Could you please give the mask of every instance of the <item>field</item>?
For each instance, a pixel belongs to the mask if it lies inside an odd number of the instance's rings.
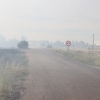
[[[21,97],[20,96],[24,94],[24,92],[25,88],[23,86],[25,78],[28,73],[28,60],[26,56],[25,57],[25,52],[17,50],[12,49],[4,50],[6,49],[2,50],[1,48],[0,53],[0,100],[19,100],[17,99]]]
[[[63,49],[54,49],[55,52],[56,50],[56,52],[64,55],[70,58],[83,62],[90,65],[100,67],[100,52],[98,51],[93,51],[95,52],[89,51],[76,50],[72,50],[68,51]]]

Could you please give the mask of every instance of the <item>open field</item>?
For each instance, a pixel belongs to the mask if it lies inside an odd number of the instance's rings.
[[[90,65],[100,67],[100,51],[96,51],[92,52],[93,51],[89,51],[83,50],[85,51],[81,50],[72,50],[68,51],[63,49],[54,49],[54,51],[56,51],[58,53],[63,54],[63,55],[76,60],[83,62]]]
[[[0,100],[18,100],[18,98],[20,98],[22,92],[23,95],[24,91],[24,87],[23,86],[25,78],[28,73],[28,60],[26,56],[25,57],[25,52],[17,50],[9,49],[8,50],[4,49],[5,50],[0,50]]]

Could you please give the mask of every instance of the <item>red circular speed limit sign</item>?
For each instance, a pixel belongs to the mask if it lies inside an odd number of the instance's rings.
[[[71,45],[71,41],[66,41],[66,46],[70,46]]]

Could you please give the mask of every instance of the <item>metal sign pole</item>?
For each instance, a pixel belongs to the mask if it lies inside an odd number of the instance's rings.
[[[92,53],[94,50],[94,33],[93,35],[93,42],[92,49]]]
[[[69,52],[69,46],[67,46],[67,52]]]

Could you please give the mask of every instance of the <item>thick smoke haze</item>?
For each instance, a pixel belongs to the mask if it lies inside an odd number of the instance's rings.
[[[28,45],[29,48],[53,48],[51,47],[56,48],[54,47],[59,48],[59,47],[62,48],[66,48],[65,42],[63,42],[59,40],[58,40],[55,42],[51,42],[47,40],[33,41],[35,40],[31,41],[29,40],[28,42],[26,37],[22,36],[20,40],[15,38],[12,39],[8,39],[8,41],[4,36],[0,35],[0,49],[2,49],[6,48],[11,49],[12,48],[13,49],[17,49],[19,47],[18,44],[23,41],[27,41]],[[71,44],[71,48],[75,49],[78,48],[91,48],[91,45],[83,41],[71,41],[72,43]]]
[[[100,0],[1,0],[0,3],[0,34],[4,36],[8,39],[16,38],[19,39],[23,36],[27,37],[28,40],[37,40],[35,41],[44,40],[48,40],[52,42],[59,40],[63,41],[63,42],[67,40],[81,40],[85,41],[89,43],[92,43],[92,35],[94,32],[95,36],[95,41],[99,41],[100,33],[100,8],[99,3],[100,5]]]

